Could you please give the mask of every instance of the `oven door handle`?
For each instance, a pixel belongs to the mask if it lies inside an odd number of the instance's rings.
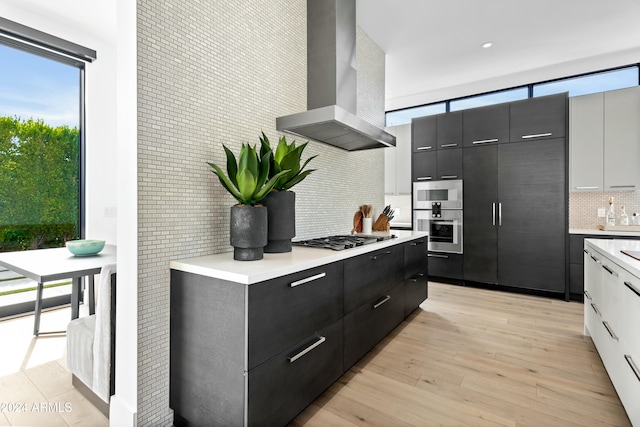
[[[498,222],[499,226],[502,226],[502,205],[500,201],[498,204]]]
[[[492,225],[495,226],[496,224],[496,204],[494,201],[492,204]]]

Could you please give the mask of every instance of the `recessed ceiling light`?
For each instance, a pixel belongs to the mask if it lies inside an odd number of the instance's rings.
[[[482,43],[482,48],[488,48],[492,46],[492,43],[491,42],[487,42],[483,44]]]

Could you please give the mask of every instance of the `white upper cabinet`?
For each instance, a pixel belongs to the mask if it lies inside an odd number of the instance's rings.
[[[411,124],[387,127],[386,131],[396,136],[396,148],[385,148],[385,195],[411,195],[411,155],[412,149],[411,142]]]
[[[604,137],[605,143],[604,166],[604,184],[605,190],[640,190],[640,85],[632,88],[606,92],[604,94]]]
[[[589,94],[570,98],[570,135],[569,139],[570,159],[570,191],[602,191],[604,187],[604,120],[604,93]]]
[[[570,98],[570,191],[609,191],[640,190],[640,116],[640,86],[630,88]]]

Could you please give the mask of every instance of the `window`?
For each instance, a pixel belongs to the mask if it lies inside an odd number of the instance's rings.
[[[638,66],[624,68],[602,72],[543,83],[533,85],[533,97],[548,95],[565,92],[569,92],[569,97],[625,88],[638,85]]]
[[[410,108],[386,113],[386,126],[395,126],[410,123],[412,118],[416,117],[420,117],[442,113],[446,112],[446,105],[443,101],[442,103],[432,104],[424,106]]]
[[[528,90],[526,86],[518,88],[469,97],[457,99],[450,101],[450,111],[455,111],[472,108],[514,101],[528,98]]]
[[[41,54],[31,46],[21,50],[17,43],[5,44],[0,43],[0,113],[0,252],[64,246],[66,240],[77,239],[82,235],[81,168],[82,85],[84,64],[47,51]],[[35,282],[22,277],[18,274],[0,269],[0,316],[13,314],[33,309]],[[70,282],[46,283],[44,295],[46,305],[69,302]]]

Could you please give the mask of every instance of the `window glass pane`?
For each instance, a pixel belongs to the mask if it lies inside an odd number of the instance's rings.
[[[533,96],[541,96],[565,92],[569,92],[569,96],[576,96],[630,87],[638,85],[638,67],[634,66],[626,68],[584,76],[570,78],[546,83],[536,84],[533,89]]]
[[[419,117],[443,113],[446,112],[446,105],[443,101],[442,103],[428,105],[390,112],[386,113],[386,126],[394,126],[411,123],[411,119],[415,117]]]
[[[528,91],[527,87],[521,87],[487,94],[459,99],[454,100],[450,102],[450,111],[456,111],[465,109],[478,107],[525,99],[528,97]]]
[[[79,237],[79,176],[80,69],[73,66],[5,45],[0,44],[0,142],[0,252],[65,246],[65,241]],[[33,299],[35,283],[12,272],[0,271],[0,307]],[[46,284],[45,297],[67,293],[70,286],[56,286],[55,282]]]

